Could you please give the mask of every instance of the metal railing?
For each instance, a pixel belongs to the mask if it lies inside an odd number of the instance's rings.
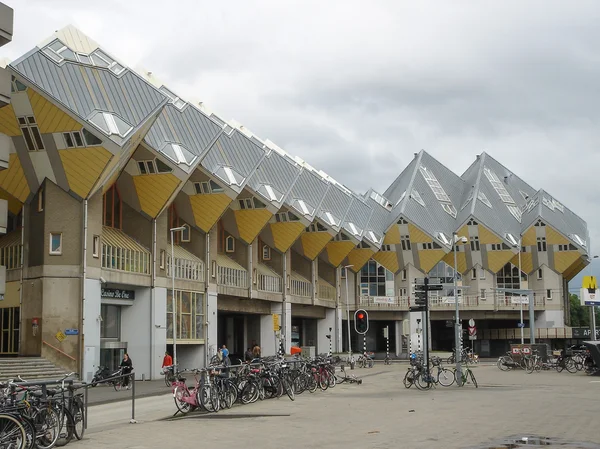
[[[142,274],[150,274],[150,253],[131,249],[113,246],[103,242],[102,247],[101,263],[103,268]]]
[[[248,288],[248,276],[247,271],[218,265],[217,268],[217,283],[218,285],[234,287],[241,288]]]
[[[52,345],[46,341],[42,339],[42,343],[47,346],[54,350],[60,354],[68,358],[73,361],[77,361],[77,359],[73,357],[61,350]]]
[[[283,282],[281,277],[259,274],[258,277],[258,290],[260,291],[276,293],[282,293],[283,289],[282,288]]]
[[[312,297],[312,286],[310,282],[301,281],[296,279],[290,279],[290,294],[301,297],[308,297],[308,298]]]
[[[326,300],[335,301],[337,296],[337,292],[335,287],[323,281],[318,281],[318,293],[317,298],[322,300]]]
[[[5,266],[7,270],[20,268],[22,264],[21,261],[22,249],[22,245],[19,243],[0,248],[0,265]]]
[[[434,297],[430,299],[430,307],[433,309],[455,309],[455,299],[452,295],[448,297]],[[475,308],[479,306],[479,302],[480,298],[477,296],[466,295],[462,295],[458,297],[459,308]]]
[[[174,269],[175,279],[189,280],[203,282],[204,280],[204,264],[201,262],[174,257]],[[171,257],[167,256],[167,276],[171,278]]]
[[[360,296],[359,301],[360,307],[367,309],[395,309],[408,310],[409,305],[410,301],[408,296]]]

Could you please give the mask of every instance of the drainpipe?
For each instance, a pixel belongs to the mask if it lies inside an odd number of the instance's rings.
[[[248,244],[248,276],[247,274],[248,282],[248,295],[249,299],[253,299],[253,286],[252,288],[254,280],[253,263],[253,243]]]
[[[85,304],[87,291],[86,287],[87,271],[87,259],[88,213],[88,201],[86,198],[83,202],[83,258],[82,269],[82,299],[80,307],[80,325],[81,329],[80,346],[79,369],[80,377],[85,376],[84,369],[85,341],[84,326],[84,318]]]
[[[283,265],[282,288],[283,293],[282,298],[282,333],[281,337],[283,340],[284,351],[288,352],[287,351],[287,337],[288,333],[287,322],[287,315],[286,304],[287,290],[285,287],[285,281],[287,274],[287,256],[288,252],[286,251],[283,255]]]
[[[153,226],[153,242],[152,246],[153,260],[153,265],[151,285],[151,305],[150,336],[150,379],[155,379],[153,353],[156,342],[155,330],[156,317],[156,313],[155,309],[156,305],[156,299],[155,292],[156,284],[157,242],[157,227],[156,218],[154,218],[152,222]]]
[[[23,204],[22,208],[21,239],[21,254],[20,261],[21,265],[20,276],[19,305],[20,303],[19,312],[19,322],[20,320],[19,329],[21,330],[19,334],[19,355],[22,351],[23,335],[24,335],[23,328],[23,315],[22,311],[23,295],[24,264],[25,257],[24,256],[24,247],[25,249],[24,240],[25,226],[26,204]]]
[[[205,240],[206,244],[205,273],[204,304],[204,311],[205,323],[204,327],[205,339],[205,368],[209,363],[209,332],[208,328],[209,324],[208,309],[209,311],[208,305],[209,283],[211,278],[211,274],[210,272],[211,268],[210,251],[210,229],[206,234],[206,238]]]

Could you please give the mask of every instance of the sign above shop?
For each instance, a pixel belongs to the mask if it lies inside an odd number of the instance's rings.
[[[133,290],[116,289],[110,288],[102,288],[101,293],[101,298],[112,299],[118,299],[135,300],[135,291]]]

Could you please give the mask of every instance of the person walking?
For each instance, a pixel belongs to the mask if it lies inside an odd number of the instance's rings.
[[[120,364],[120,366],[122,369],[122,375],[126,375],[131,373],[133,369],[132,365],[132,361],[128,354],[129,353],[125,353],[123,359]],[[127,376],[122,379],[122,384],[126,389],[130,389],[129,381],[131,376]]]
[[[173,360],[171,356],[168,352],[165,352],[165,355],[163,359],[162,367],[163,369],[166,367],[171,367],[173,364]]]

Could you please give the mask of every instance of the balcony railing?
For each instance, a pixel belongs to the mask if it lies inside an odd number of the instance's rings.
[[[174,276],[176,279],[187,280],[202,282],[204,281],[204,264],[200,261],[191,260],[175,257],[174,260]],[[167,276],[171,278],[171,256],[167,256]]]
[[[301,297],[305,297],[312,298],[312,284],[309,282],[303,281],[296,279],[291,278],[290,281],[290,294]]]
[[[431,309],[443,310],[448,309],[455,309],[455,298],[452,296],[448,297],[435,297],[430,299],[430,305]],[[458,297],[459,308],[463,309],[470,308],[478,308],[480,298],[477,296],[469,296],[466,295]]]
[[[150,274],[151,264],[150,260],[151,258],[150,252],[130,237],[121,231],[113,228],[103,227],[101,260],[102,268],[122,271],[139,274]]]
[[[17,231],[3,237],[0,241],[0,265],[5,266],[7,270],[16,269],[22,267],[22,255],[21,232]]]
[[[240,288],[248,288],[248,278],[247,271],[239,269],[217,265],[217,284],[219,285]]]
[[[318,285],[318,293],[317,298],[321,300],[325,300],[334,301],[337,299],[337,293],[336,288],[323,280],[319,280]]]
[[[359,301],[360,307],[367,309],[379,309],[377,310],[386,309],[396,309],[407,310],[409,306],[409,297],[405,296],[360,296]]]
[[[281,277],[262,274],[258,274],[258,290],[261,291],[275,293],[282,293],[283,289],[282,288],[283,283]]]

